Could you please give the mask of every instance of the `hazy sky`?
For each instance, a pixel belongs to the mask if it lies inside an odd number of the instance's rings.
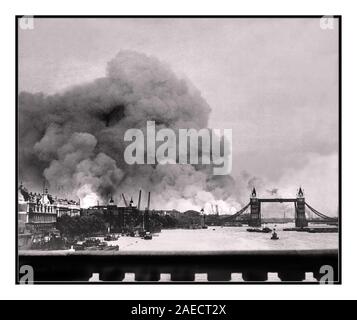
[[[179,76],[187,78],[197,87],[212,108],[209,126],[213,128],[233,128],[233,173],[237,178],[243,170],[264,180],[266,186],[276,187],[291,193],[301,184],[307,193],[316,200],[317,205],[333,212],[337,211],[338,107],[338,26],[336,21],[333,29],[320,29],[319,19],[36,19],[33,30],[19,31],[19,86],[22,91],[54,93],[70,85],[82,83],[104,75],[107,62],[120,50],[129,49],[153,55],[170,66]]]

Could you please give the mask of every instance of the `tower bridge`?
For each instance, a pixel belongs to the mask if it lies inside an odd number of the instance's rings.
[[[326,216],[309,205],[305,200],[304,193],[300,186],[296,198],[258,198],[255,188],[253,188],[250,199],[250,202],[246,205],[239,211],[235,214],[225,219],[227,221],[237,220],[244,212],[245,214],[249,207],[250,211],[248,225],[254,227],[260,227],[262,218],[261,217],[261,203],[271,203],[275,202],[280,203],[294,203],[295,217],[295,228],[302,228],[307,227],[309,222],[337,223],[339,218],[334,218]],[[306,207],[312,212],[312,214],[318,217],[318,219],[308,219],[306,215]]]

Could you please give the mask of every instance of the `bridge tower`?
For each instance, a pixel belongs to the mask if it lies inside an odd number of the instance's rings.
[[[305,201],[304,194],[301,188],[301,186],[298,191],[297,196],[295,208],[295,226],[298,228],[308,227],[308,222],[306,218],[305,209]]]
[[[259,200],[256,196],[256,192],[255,188],[253,188],[250,200],[250,209],[251,211],[249,221],[249,226],[256,227],[260,227],[261,225],[261,204]]]

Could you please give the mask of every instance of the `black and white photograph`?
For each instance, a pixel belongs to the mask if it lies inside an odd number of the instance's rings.
[[[341,49],[341,16],[46,16],[16,15],[16,209],[16,284],[193,284],[197,285],[214,284],[240,285],[259,284],[341,284]]]

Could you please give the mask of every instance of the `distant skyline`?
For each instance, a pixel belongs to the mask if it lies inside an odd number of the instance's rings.
[[[154,56],[168,65],[180,77],[186,78],[200,91],[212,110],[209,120],[209,127],[233,129],[233,176],[239,181],[253,179],[259,193],[266,193],[266,189],[276,188],[285,196],[295,195],[296,190],[301,184],[313,206],[330,214],[336,214],[338,203],[338,25],[335,19],[334,29],[320,29],[319,19],[271,19],[255,19],[35,19],[33,30],[19,30],[19,90],[52,94],[71,86],[105,76],[106,63],[120,50],[128,49]]]

